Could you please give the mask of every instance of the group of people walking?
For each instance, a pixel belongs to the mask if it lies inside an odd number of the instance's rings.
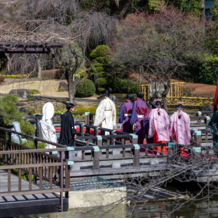
[[[126,96],[126,101],[120,106],[119,123],[122,123],[122,132],[133,133],[133,127],[135,123],[135,132],[138,137],[138,144],[143,144],[146,139],[146,143],[164,143],[168,142],[173,138],[178,144],[185,145],[189,145],[191,140],[190,125],[190,119],[187,113],[182,111],[183,107],[183,103],[178,101],[177,106],[177,110],[169,119],[169,116],[165,110],[161,108],[161,99],[155,99],[154,101],[150,101],[150,106],[148,107],[146,103],[143,99],[144,95],[140,90],[136,94],[137,98],[134,102],[134,95],[130,93]],[[106,128],[111,129],[115,128],[116,122],[116,108],[114,103],[109,97],[109,93],[107,90],[105,93],[105,99],[101,101],[96,111],[94,126],[100,126]]]
[[[122,123],[122,132],[133,133],[133,127],[135,123],[135,134],[138,135],[138,144],[143,144],[146,140],[146,143],[164,143],[168,142],[173,138],[178,144],[185,145],[189,145],[191,137],[190,130],[190,119],[186,112],[182,112],[183,102],[178,102],[177,110],[170,118],[165,110],[161,108],[161,99],[156,99],[150,102],[149,108],[143,98],[143,94],[140,90],[136,94],[137,98],[134,102],[134,95],[130,93],[127,95],[126,100],[120,107],[119,122]],[[74,121],[72,114],[74,110],[74,104],[66,104],[67,112],[64,113],[61,118],[61,129],[59,141],[57,140],[56,131],[52,122],[52,118],[54,115],[54,107],[52,103],[48,102],[43,107],[43,115],[41,120],[39,123],[39,137],[45,140],[56,143],[58,142],[61,144],[73,147],[76,136]],[[115,104],[109,97],[110,92],[108,89],[105,93],[105,98],[100,103],[96,111],[94,125],[109,129],[114,129],[116,126],[116,109]],[[48,144],[46,148],[55,148],[50,144]],[[156,151],[160,152],[159,147]]]

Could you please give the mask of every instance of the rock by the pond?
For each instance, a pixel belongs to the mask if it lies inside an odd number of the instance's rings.
[[[10,91],[9,94],[14,95],[16,95],[23,98],[26,98],[27,95],[31,93],[30,92],[28,89],[14,89]]]
[[[59,85],[58,89],[60,90],[61,89],[65,89],[63,90],[68,91],[68,84],[66,82],[62,81],[59,83]]]
[[[19,109],[19,112],[25,113],[29,113],[31,111],[27,108],[23,108],[23,107]]]

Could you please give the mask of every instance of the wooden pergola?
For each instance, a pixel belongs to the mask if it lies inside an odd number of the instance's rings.
[[[49,53],[51,49],[56,48],[61,48],[65,45],[62,43],[41,43],[35,42],[25,43],[1,42],[0,43],[0,54],[7,53],[18,53],[23,54],[21,53],[34,54],[42,54]]]

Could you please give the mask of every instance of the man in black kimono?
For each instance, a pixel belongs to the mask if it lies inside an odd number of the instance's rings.
[[[74,119],[72,115],[72,114],[74,111],[74,104],[70,103],[66,106],[67,110],[68,111],[64,113],[61,118],[61,130],[59,142],[60,144],[68,146],[74,146],[74,141],[76,137],[76,132],[74,124]]]

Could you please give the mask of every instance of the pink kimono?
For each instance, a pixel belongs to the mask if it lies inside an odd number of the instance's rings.
[[[149,127],[148,138],[150,138],[154,136],[155,134],[155,141],[159,142],[162,141],[170,141],[169,123],[169,117],[167,113],[164,109],[158,108],[154,109],[152,109],[149,116]],[[160,114],[159,116],[158,111],[158,109]]]
[[[179,112],[177,111],[171,116],[170,121],[171,123],[170,136],[174,138],[178,144],[183,145],[190,145],[191,136],[190,129],[190,118],[188,114],[182,111],[180,111],[181,118],[179,120]]]

